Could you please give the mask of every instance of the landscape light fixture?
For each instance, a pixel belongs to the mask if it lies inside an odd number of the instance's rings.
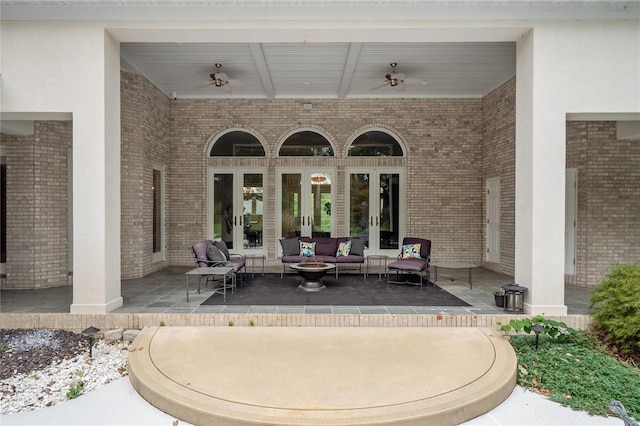
[[[82,334],[90,336],[89,337],[89,346],[90,358],[92,358],[92,349],[94,341],[94,337],[95,333],[99,332],[101,330],[93,326],[90,326],[90,327],[82,331]]]
[[[624,405],[620,401],[614,400],[609,402],[608,406],[609,406],[610,411],[622,418],[625,426],[638,426],[638,422],[626,412]]]
[[[530,328],[536,335],[535,345],[535,349],[538,350],[539,336],[540,333],[545,331],[546,329],[543,325],[539,324],[533,324]]]

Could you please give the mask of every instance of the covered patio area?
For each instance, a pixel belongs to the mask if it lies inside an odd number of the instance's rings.
[[[438,276],[437,285],[471,306],[370,306],[320,305],[306,306],[276,305],[260,305],[250,306],[221,304],[217,305],[200,305],[211,296],[211,289],[205,289],[198,295],[192,282],[188,303],[186,296],[185,272],[191,267],[169,267],[141,278],[123,280],[121,289],[124,301],[123,305],[112,313],[172,313],[179,314],[202,313],[227,314],[376,314],[388,315],[405,314],[411,315],[428,314],[484,315],[506,314],[504,309],[496,306],[493,294],[503,285],[512,281],[511,277],[482,268],[475,268],[473,275],[473,289],[470,289],[466,279],[467,272],[463,270],[447,273],[447,277]],[[4,313],[68,313],[73,295],[72,286],[35,290],[4,290],[0,292],[0,310]],[[568,308],[568,315],[589,315],[591,311],[588,306],[591,289],[586,287],[565,286],[565,302]],[[250,291],[250,285],[238,288],[239,292]],[[251,282],[251,272],[245,276],[247,283]]]

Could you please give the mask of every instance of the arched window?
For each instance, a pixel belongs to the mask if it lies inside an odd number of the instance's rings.
[[[402,148],[396,139],[391,135],[385,132],[379,131],[369,131],[362,134],[355,139],[350,146],[348,152],[348,156],[373,156],[377,157],[386,156],[398,156],[402,157],[404,155]]]
[[[245,131],[236,130],[226,133],[218,138],[211,149],[210,156],[215,157],[265,157],[265,152],[264,148],[258,139],[253,135]]]
[[[279,156],[334,156],[334,151],[329,141],[322,135],[313,131],[300,131],[289,136],[280,147]]]

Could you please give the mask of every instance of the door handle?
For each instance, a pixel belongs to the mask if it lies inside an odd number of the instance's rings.
[[[379,226],[379,216],[376,216],[376,226]]]
[[[308,216],[307,219],[308,226],[311,226],[312,225],[312,221],[311,216]]]
[[[373,218],[371,215],[370,220],[370,226],[373,226]]]
[[[302,226],[305,226],[305,218],[306,217],[302,216]]]
[[[234,226],[237,226],[237,216],[234,216]]]

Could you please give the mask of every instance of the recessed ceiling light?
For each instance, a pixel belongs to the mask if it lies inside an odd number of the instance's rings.
[[[308,81],[304,81],[303,84],[305,85],[309,85],[312,84]]]

